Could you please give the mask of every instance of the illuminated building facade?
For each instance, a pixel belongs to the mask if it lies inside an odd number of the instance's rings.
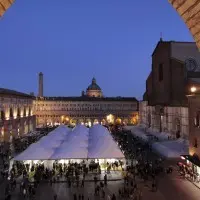
[[[188,98],[189,124],[189,155],[182,155],[181,158],[186,161],[187,165],[189,165],[191,168],[194,174],[200,174],[200,134],[199,136],[200,128],[200,78],[196,78],[190,83],[189,88]]]
[[[82,95],[78,97],[37,97],[34,103],[34,113],[37,119],[37,126],[51,125],[64,123],[74,125],[78,123],[86,124],[90,126],[95,123],[108,124],[113,124],[117,123],[122,124],[137,124],[138,116],[138,101],[133,97],[104,97],[100,87],[97,84],[95,79],[93,78],[91,83],[86,90],[86,93],[82,91]]]
[[[11,141],[15,137],[22,136],[35,129],[36,123],[36,119],[34,115],[33,114],[33,103],[34,97],[23,93],[7,89],[1,88],[0,89],[0,141],[7,141],[5,142]]]

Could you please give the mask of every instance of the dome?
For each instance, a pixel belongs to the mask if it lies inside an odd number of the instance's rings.
[[[94,79],[93,77],[92,82],[88,87],[86,91],[86,96],[91,97],[102,97],[103,95],[100,87],[97,85],[95,77]]]
[[[87,90],[101,90],[101,88],[97,85],[95,77],[94,79],[93,77],[92,82],[88,87]]]

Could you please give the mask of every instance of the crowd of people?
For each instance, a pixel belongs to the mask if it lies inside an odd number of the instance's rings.
[[[188,166],[180,162],[177,163],[178,167],[178,170],[181,176],[184,178],[190,179],[192,182],[200,183],[200,178],[198,173],[194,173],[194,172],[191,167]]]
[[[31,144],[37,141],[43,136],[53,129],[53,128],[49,130],[45,128],[37,132],[38,133],[37,135],[33,134],[31,136],[28,134],[25,136],[15,138],[10,142],[1,142],[0,145],[0,182],[1,184],[5,183],[6,184],[5,191],[5,195],[6,199],[10,199],[11,197],[11,193],[15,190],[16,186],[16,178],[23,174],[23,165],[18,162],[15,167],[15,171],[14,172],[14,168],[11,173],[9,173],[9,169],[10,159],[16,154],[21,152],[25,149]],[[25,193],[25,190],[21,190],[22,193]],[[33,191],[35,190],[30,190],[30,186],[28,191]],[[16,169],[17,167],[17,171],[16,173]]]
[[[158,156],[152,153],[151,145],[142,141],[137,137],[133,136],[129,131],[120,131],[122,132],[113,133],[113,136],[116,141],[124,153],[126,158],[131,162],[127,163],[127,168],[126,172],[124,176],[124,186],[119,191],[119,196],[123,198],[140,199],[142,198],[142,189],[138,185],[137,180],[143,180],[143,185],[148,185],[151,189],[152,192],[156,192],[158,183],[157,178],[161,173],[171,174],[173,170],[172,167],[165,168],[163,162],[163,158],[158,158]]]
[[[52,169],[46,168],[43,162],[35,164],[24,164],[20,162],[16,162],[13,166],[10,172],[9,179],[10,179],[5,189],[6,200],[11,198],[12,191],[16,190],[16,181],[18,177],[22,177],[20,185],[20,195],[25,198],[35,199],[36,191],[41,182],[45,182],[51,186],[60,180],[64,180],[68,188],[80,187],[84,188],[87,174],[91,173],[95,176],[93,178],[94,186],[94,195],[106,199],[114,200],[119,199],[127,199],[142,200],[143,190],[137,180],[143,180],[143,185],[148,185],[153,192],[157,192],[157,177],[162,173],[167,172],[172,173],[172,168],[165,169],[163,165],[163,159],[153,155],[149,144],[143,142],[138,138],[126,131],[121,131],[119,132],[112,133],[113,137],[121,148],[127,160],[126,166],[124,169],[124,163],[120,161],[112,163],[106,163],[105,173],[103,181],[99,180],[97,175],[101,173],[101,168],[98,162],[91,161],[87,166],[84,160],[80,163],[72,162],[67,164],[54,161]],[[107,174],[109,174],[111,170],[118,170],[120,166],[124,180],[124,184],[119,188],[118,193],[108,194],[106,189],[108,182]],[[73,199],[76,200],[90,199],[82,194],[73,193]],[[9,151],[1,154],[3,161],[9,155]],[[55,200],[59,198],[56,192],[53,197]],[[8,173],[3,176],[8,177]]]

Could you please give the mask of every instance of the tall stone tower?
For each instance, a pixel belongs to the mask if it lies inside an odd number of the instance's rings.
[[[39,74],[39,86],[38,90],[39,88],[38,95],[39,97],[43,97],[43,74],[41,71]]]

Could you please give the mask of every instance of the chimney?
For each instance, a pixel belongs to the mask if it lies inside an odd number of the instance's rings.
[[[39,97],[43,97],[43,74],[41,71],[39,74],[39,88],[38,95]]]

